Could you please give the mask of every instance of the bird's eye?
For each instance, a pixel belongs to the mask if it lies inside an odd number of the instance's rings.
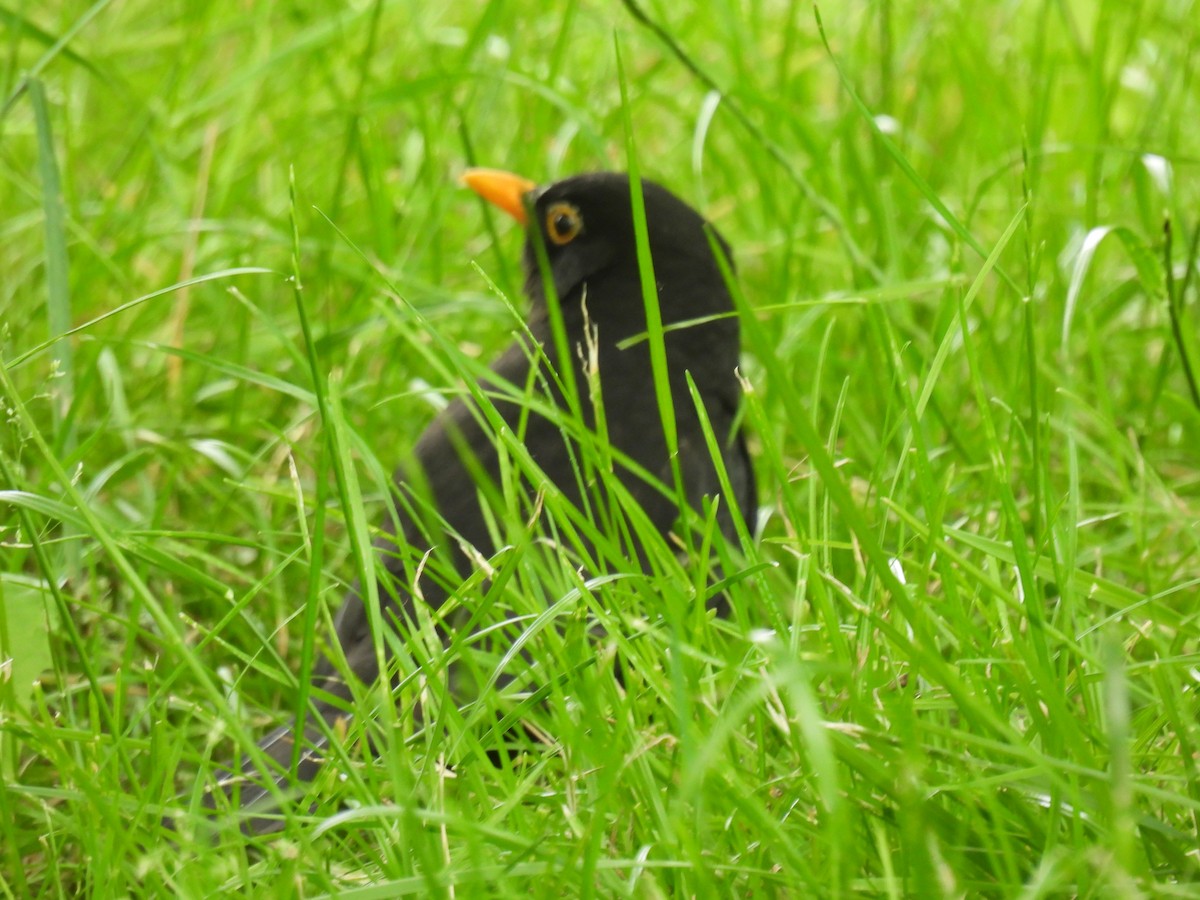
[[[545,222],[547,235],[554,244],[561,246],[570,242],[581,232],[583,225],[582,218],[577,208],[571,204],[564,202],[557,202],[550,206],[546,213]]]

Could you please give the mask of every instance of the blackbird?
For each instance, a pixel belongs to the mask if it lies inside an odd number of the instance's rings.
[[[645,224],[655,280],[678,450],[677,467],[673,469],[655,384],[628,174],[587,173],[542,186],[505,172],[472,168],[462,182],[525,227],[524,273],[530,306],[525,335],[500,356],[482,385],[495,411],[490,422],[470,392],[450,402],[419,437],[406,470],[396,475],[398,500],[377,546],[388,577],[380,581],[381,622],[395,624],[413,620],[416,602],[439,608],[448,596],[447,584],[414,564],[429,550],[450,561],[449,569],[466,578],[473,566],[462,545],[475,547],[486,556],[495,548],[482,484],[497,484],[502,476],[495,415],[522,440],[547,483],[579,507],[587,489],[579,475],[577,444],[559,423],[538,413],[522,392],[534,393],[562,409],[574,383],[578,417],[590,429],[597,422],[586,375],[597,370],[608,441],[616,461],[616,477],[660,533],[667,534],[680,520],[679,485],[691,509],[700,511],[703,498],[721,495],[719,477],[684,373],[690,373],[716,438],[733,496],[718,500],[716,521],[725,537],[737,541],[731,504],[753,528],[756,506],[753,470],[739,422],[739,325],[714,247],[732,272],[729,246],[695,210],[660,185],[642,179]],[[298,727],[285,724],[258,745],[276,767],[267,776],[280,786],[311,780],[320,765],[330,725],[346,714],[351,691],[326,657],[314,667],[314,699],[305,718],[301,751],[295,749]],[[336,637],[350,673],[369,684],[381,675],[362,590],[352,590],[335,617]],[[236,782],[246,832],[266,833],[282,826],[282,819],[261,815],[274,793],[257,784],[264,776],[250,760],[222,785],[228,795]],[[551,305],[556,297],[562,319],[557,343]],[[564,344],[570,359],[559,358]]]

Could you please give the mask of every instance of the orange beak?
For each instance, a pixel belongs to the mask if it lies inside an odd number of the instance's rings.
[[[459,180],[484,199],[507,213],[522,225],[527,225],[527,213],[524,198],[537,187],[535,183],[519,176],[498,170],[479,168],[466,169]]]

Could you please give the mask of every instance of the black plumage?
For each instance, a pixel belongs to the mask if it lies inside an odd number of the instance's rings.
[[[483,385],[506,427],[523,430],[524,444],[546,480],[578,506],[585,498],[572,444],[559,424],[532,411],[519,392],[534,384],[543,402],[566,405],[552,326],[543,258],[559,303],[580,414],[586,427],[595,425],[587,384],[585,331],[591,328],[609,445],[635,466],[617,466],[617,477],[659,532],[668,533],[680,517],[653,373],[628,176],[614,173],[581,174],[541,188],[506,173],[472,169],[463,181],[528,228],[524,265],[529,306],[527,334],[501,355]],[[738,417],[740,389],[737,377],[739,330],[730,294],[713,250],[714,244],[729,261],[728,247],[696,211],[657,183],[642,180],[645,218],[661,316],[681,479],[688,505],[698,511],[704,497],[720,495],[720,484],[684,374],[690,372],[718,441],[734,496],[721,498],[717,516],[722,533],[736,542],[731,503],[753,528],[756,505],[753,472]],[[378,542],[392,583],[380,586],[383,622],[411,620],[415,596],[436,609],[448,594],[435,577],[423,576],[417,593],[412,590],[413,560],[434,547],[465,577],[473,564],[459,549],[460,539],[488,555],[494,548],[476,484],[498,481],[501,467],[494,433],[468,394],[452,401],[423,432],[412,453],[413,467],[397,475],[399,502],[386,530],[397,538]],[[260,742],[264,753],[279,765],[278,782],[310,780],[320,764],[324,730],[316,720],[344,715],[350,692],[328,658],[317,665],[313,685],[320,689],[307,717],[303,754],[293,771],[295,729],[285,725]],[[334,618],[338,642],[353,675],[368,683],[379,676],[375,647],[361,593],[353,591]],[[270,794],[253,783],[261,778],[248,762],[238,791],[244,808],[259,808]],[[249,814],[244,827],[257,832],[272,830],[279,820]],[[646,482],[647,472],[667,486],[667,491]],[[545,359],[530,350],[539,345]]]

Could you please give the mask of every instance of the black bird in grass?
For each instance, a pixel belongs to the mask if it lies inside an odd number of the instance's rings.
[[[584,174],[541,187],[517,176],[490,170],[468,170],[463,179],[475,192],[516,219],[528,232],[523,263],[530,306],[525,339],[512,345],[492,367],[494,381],[484,385],[503,424],[518,433],[540,472],[568,499],[582,507],[586,493],[577,469],[577,446],[558,423],[537,413],[519,394],[532,386],[546,401],[562,407],[573,380],[579,416],[589,429],[597,423],[588,388],[588,368],[598,371],[607,438],[617,460],[616,476],[658,531],[666,535],[680,520],[679,485],[690,508],[701,511],[703,498],[721,495],[720,480],[684,373],[690,373],[716,439],[733,496],[719,498],[716,520],[725,537],[737,541],[732,506],[752,529],[756,508],[753,472],[738,417],[740,390],[736,374],[740,331],[714,246],[729,261],[728,246],[697,212],[660,185],[642,180],[646,231],[656,286],[678,451],[677,467],[672,466],[654,376],[628,175],[612,173]],[[497,483],[501,476],[495,433],[469,394],[452,401],[419,438],[413,454],[414,467],[397,475],[399,501],[379,550],[394,583],[379,586],[382,622],[413,621],[413,604],[423,602],[437,609],[448,596],[444,584],[423,574],[413,591],[413,561],[435,546],[464,578],[473,567],[460,541],[490,553],[493,543],[477,484]],[[311,780],[320,765],[328,726],[345,713],[350,692],[333,663],[324,658],[314,669],[315,699],[307,715],[302,750],[296,750],[296,727],[284,725],[258,745],[278,769],[266,775],[280,785]],[[368,684],[380,675],[370,623],[361,591],[350,593],[335,618],[337,638],[350,673]],[[281,820],[258,813],[272,794],[257,784],[263,777],[252,761],[223,785],[230,794],[236,781],[246,830],[264,834],[281,826]],[[557,297],[569,360],[559,359],[547,289]]]

